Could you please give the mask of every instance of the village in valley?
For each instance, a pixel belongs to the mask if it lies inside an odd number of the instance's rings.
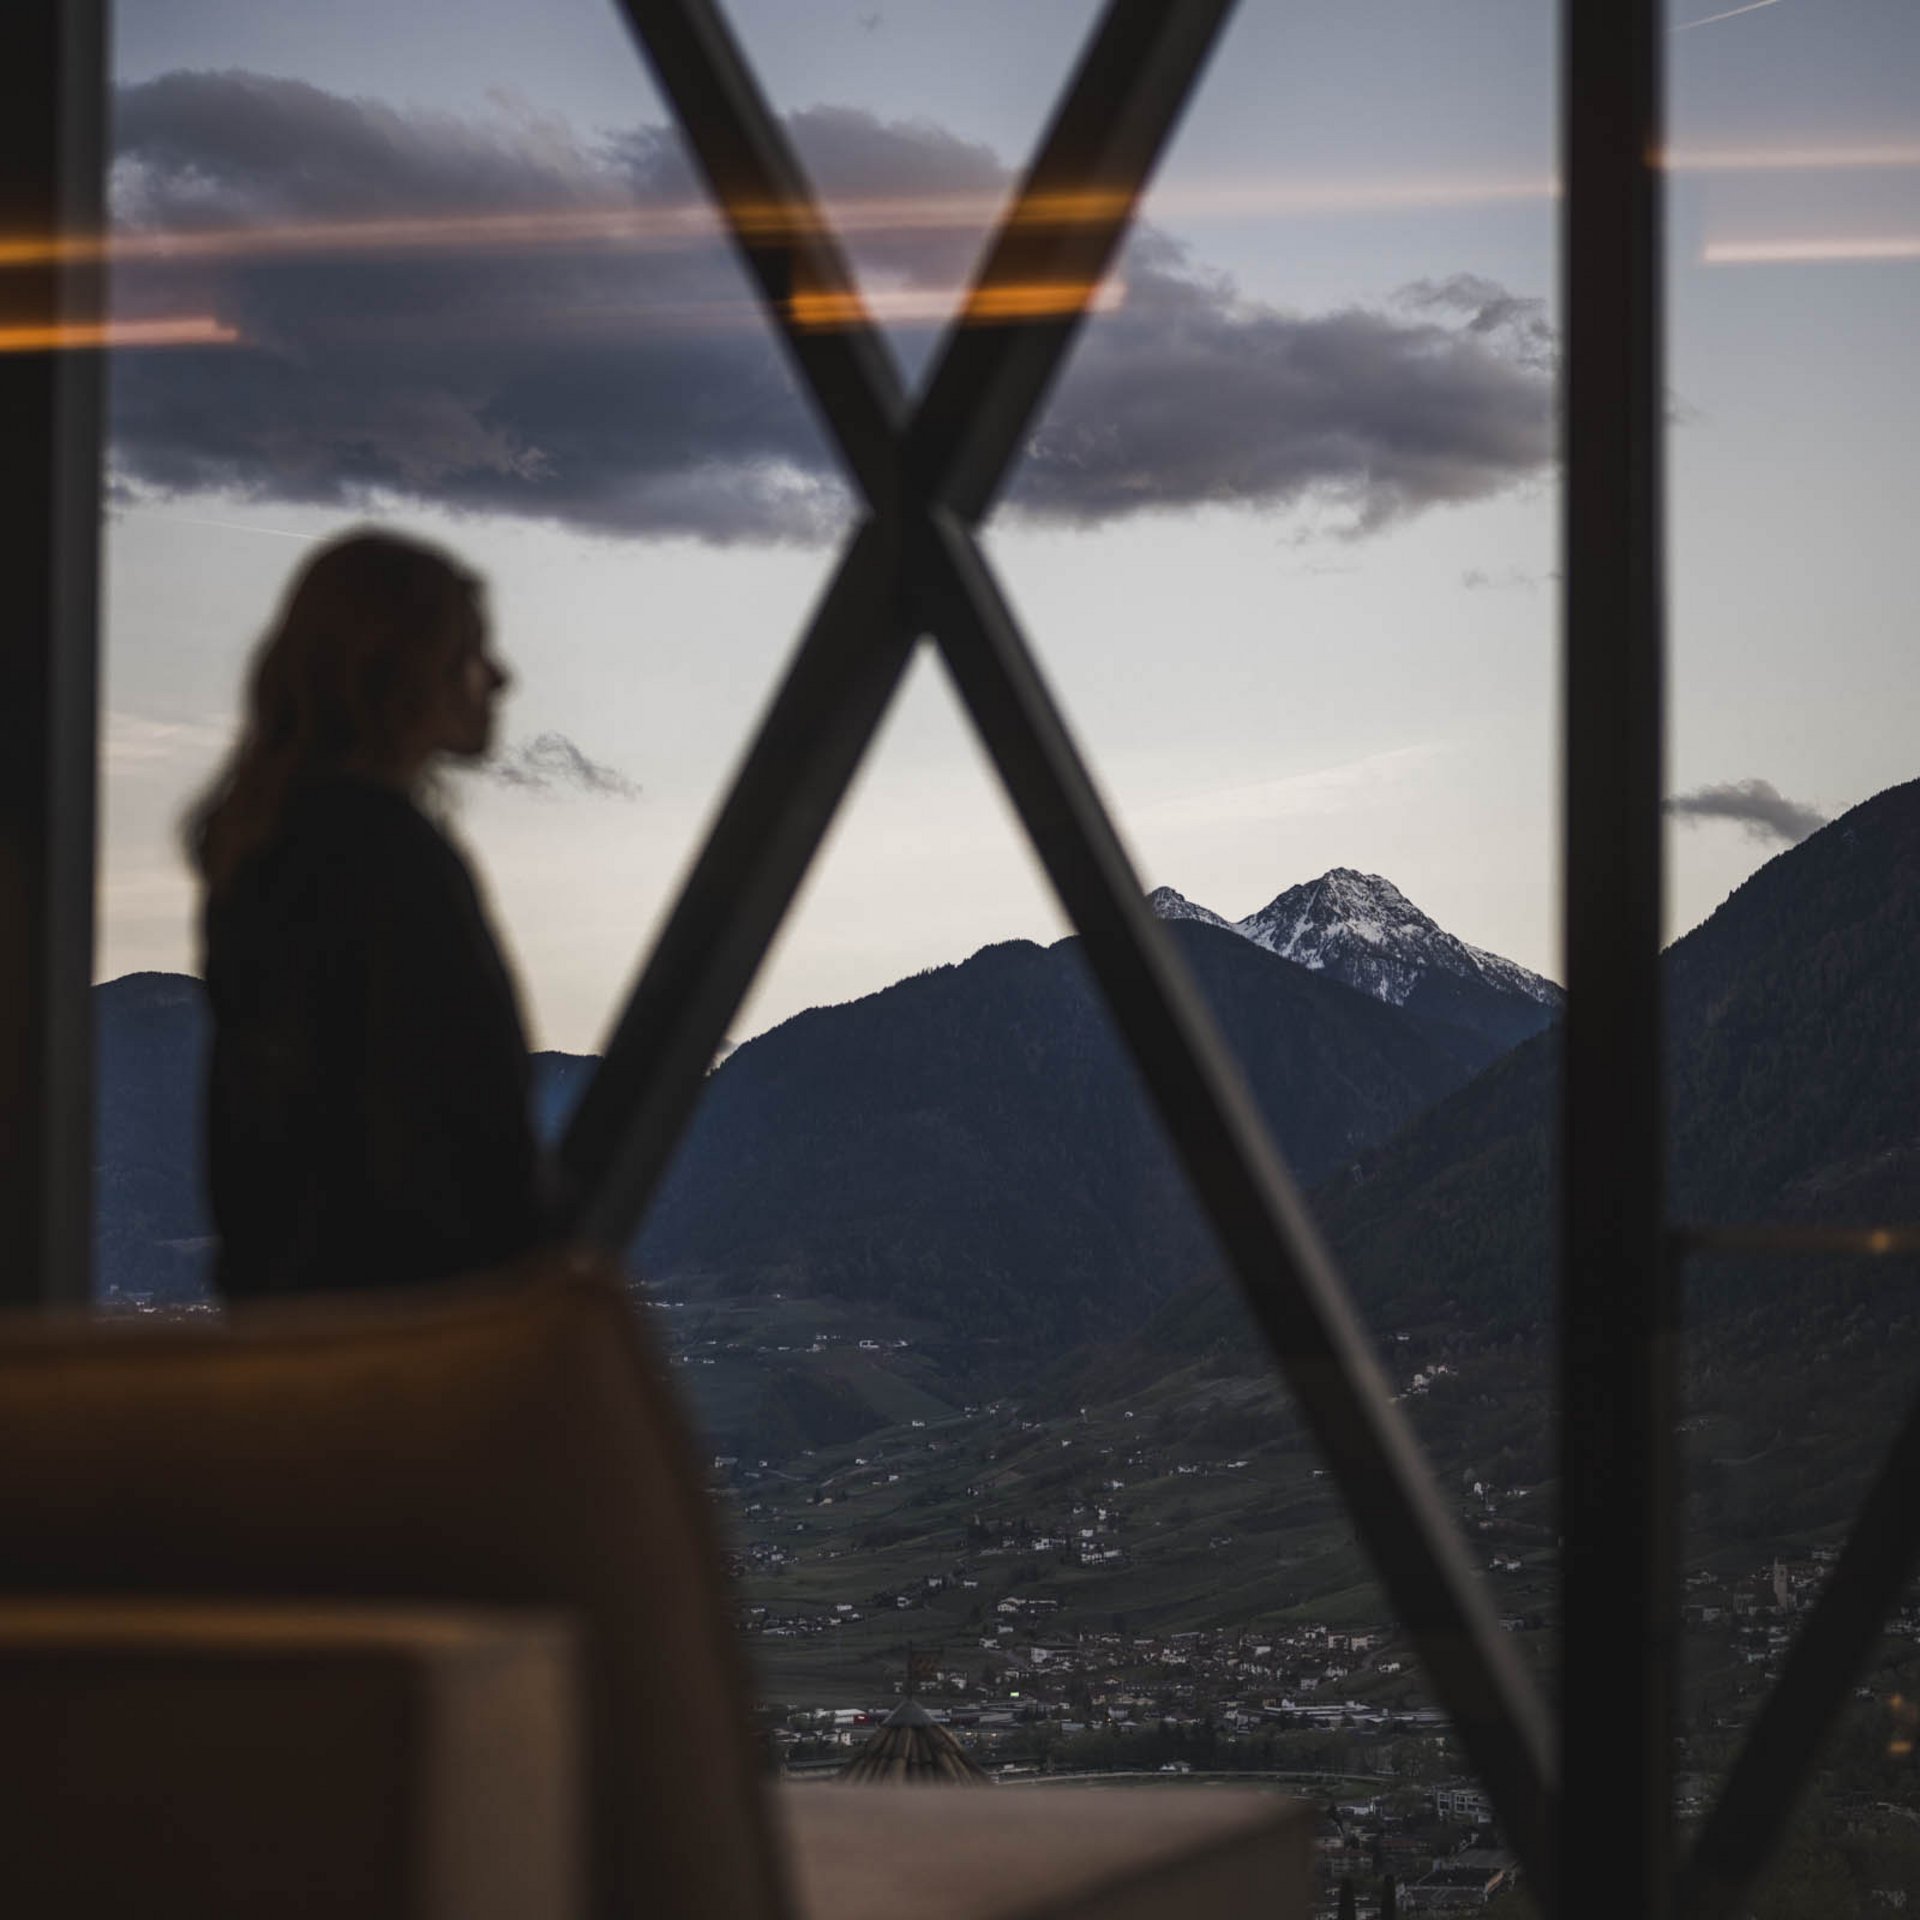
[[[919,1412],[852,1440],[779,1459],[724,1453],[713,1457],[769,1739],[790,1774],[829,1774],[858,1763],[905,1700],[973,1766],[1004,1785],[1075,1777],[1126,1784],[1261,1778],[1316,1802],[1323,1911],[1332,1916],[1346,1880],[1368,1914],[1390,1876],[1399,1912],[1527,1909],[1518,1869],[1422,1675],[1412,1645],[1372,1583],[1338,1493],[1297,1425],[1272,1418],[1270,1385],[1214,1382],[1200,1401],[1160,1397],[1050,1411],[1008,1400]],[[1836,1550],[1816,1542],[1797,1558],[1696,1565],[1685,1581],[1688,1712],[1676,1811],[1684,1821],[1704,1816],[1719,1768],[1774,1676]],[[1457,1516],[1524,1659],[1549,1672],[1555,1597],[1549,1487],[1494,1471],[1458,1482]],[[1920,1819],[1837,1780],[1830,1785],[1862,1832],[1920,1845]],[[1470,1363],[1427,1358],[1402,1364],[1401,1392],[1415,1397],[1481,1388]],[[1871,1683],[1853,1703],[1864,1738],[1898,1738],[1901,1695]],[[891,1335],[846,1342],[861,1365],[885,1364],[912,1382],[911,1342]],[[1897,1618],[1886,1655],[1914,1691],[1920,1610]],[[698,1342],[675,1357],[698,1367]]]

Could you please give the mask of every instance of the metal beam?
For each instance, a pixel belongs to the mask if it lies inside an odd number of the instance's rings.
[[[622,1247],[637,1228],[696,1103],[702,1079],[839,803],[911,653],[913,635],[879,568],[886,535],[870,524],[840,567],[663,933],[635,986],[560,1149],[579,1231],[599,1244]],[[903,466],[925,486],[991,496],[1076,328],[1066,320],[950,331],[921,409],[907,428],[905,461],[869,442],[892,431],[899,398],[886,349],[851,299],[830,351],[782,297],[791,269],[746,235],[741,246],[823,419],[887,526],[901,512]],[[1201,0],[1171,10],[1160,0],[1117,0],[1095,31],[1010,217],[1067,191],[1084,170],[1103,169],[1100,202],[1072,222],[1039,224],[1019,246],[995,245],[970,298],[1028,271],[1096,280],[1122,239],[1141,188],[1232,2]],[[845,272],[795,156],[710,0],[621,0],[677,114],[696,125],[694,153],[728,217],[779,198],[779,242],[797,249],[816,284]],[[962,359],[967,386],[947,369]]]
[[[870,446],[894,410],[891,387],[865,393],[842,419],[845,385],[886,355],[849,288],[835,307],[849,355],[838,362],[811,351],[814,331],[788,297],[792,266],[757,266],[763,295],[875,515],[862,541],[890,528],[898,597],[817,623],[639,987],[565,1146],[585,1193],[584,1229],[605,1245],[622,1245],[664,1171],[723,1021],[741,996],[890,692],[899,667],[814,759],[773,750],[776,732],[800,741],[833,717],[833,677],[819,678],[802,699],[795,682],[825,648],[851,682],[861,619],[877,622],[872,644],[902,662],[917,628],[931,626],[1107,992],[1157,1105],[1352,1506],[1360,1529],[1531,1874],[1550,1885],[1554,1797],[1551,1740],[1537,1695],[1493,1617],[1332,1266],[1176,950],[1154,917],[972,535],[1125,233],[1143,184],[1228,10],[1224,0],[1115,0],[1106,11],[902,440],[897,467]],[[653,64],[682,118],[715,114],[750,126],[695,132],[694,148],[727,215],[740,226],[769,190],[783,194],[782,226],[807,244],[826,229],[781,133],[707,0],[624,0],[643,43],[668,29]],[[1036,280],[1067,292],[1064,310],[1044,320],[984,325],[992,289]],[[793,823],[782,812],[790,761],[817,772]],[[750,266],[765,257],[740,233]]]
[[[1085,939],[1086,957],[1247,1301],[1335,1476],[1362,1541],[1470,1760],[1491,1794],[1507,1835],[1535,1886],[1553,1885],[1554,1767],[1552,1733],[1537,1691],[1496,1619],[1325,1247],[1177,948],[1157,922],[1067,730],[973,542],[956,518],[936,513],[909,575],[971,714],[1067,912]]]
[[[574,1231],[593,1244],[618,1250],[630,1243],[697,1103],[703,1080],[910,660],[914,638],[898,607],[894,536],[888,524],[871,520],[856,538],[751,746],[569,1126],[562,1148],[562,1168],[578,1210]]]
[[[1659,153],[1661,124],[1659,11],[1653,0],[1567,0],[1564,10],[1565,274],[1565,1057],[1561,1133],[1561,1495],[1563,1627],[1561,1860],[1569,1864],[1554,1911],[1570,1920],[1663,1920],[1671,1901],[1671,1762],[1675,1643],[1675,1284],[1665,1239],[1660,947],[1662,896],[1662,416]]]
[[[897,492],[896,464],[905,412],[905,394],[892,354],[865,316],[856,279],[820,211],[807,178],[714,0],[617,0],[638,47],[666,98],[741,257],[860,489],[869,500],[891,499]],[[847,317],[843,325],[795,325],[795,295],[809,296]]]
[[[1133,220],[1147,181],[1233,9],[1232,0],[1115,0],[1092,36],[980,274],[980,290],[1035,283],[1092,291],[1107,275]],[[949,333],[916,417],[907,462],[910,479],[925,500],[945,506],[971,527],[984,516],[1006,475],[1012,450],[1034,420],[1086,314],[1083,302],[1058,315],[1020,325],[961,325]]]
[[[1845,1546],[1746,1740],[1710,1817],[1700,1831],[1682,1875],[1678,1908],[1683,1920],[1732,1920],[1745,1893],[1784,1833],[1800,1790],[1856,1676],[1920,1560],[1920,1401],[1916,1401],[1860,1509]]]
[[[90,981],[92,977],[97,567],[102,386],[99,351],[61,339],[61,331],[100,317],[97,267],[25,266],[6,275],[0,324],[46,331],[45,347],[0,354],[0,540],[9,611],[0,643],[0,1248],[0,1304],[82,1303],[90,1296],[92,1104]],[[64,232],[98,232],[103,218],[105,38],[101,0],[11,0],[0,20],[0,231],[50,240]]]
[[[1133,219],[1145,183],[1236,0],[1112,0],[1081,55],[1040,148],[936,357],[924,400],[907,423],[894,364],[806,182],[804,170],[712,0],[619,0],[632,30],[690,139],[692,150],[822,420],[870,504],[896,503],[908,496],[946,503],[971,523],[983,515],[1086,315],[1085,299],[1041,318],[986,325],[973,318],[1006,286],[1040,283],[1090,292],[1105,275]],[[830,327],[808,321],[790,297],[795,283],[828,290],[841,319]],[[890,465],[899,447],[876,444],[905,429],[904,475]],[[759,209],[779,207],[778,221],[766,221]]]

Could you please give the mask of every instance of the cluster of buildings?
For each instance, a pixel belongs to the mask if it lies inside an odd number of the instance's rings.
[[[1339,1683],[1364,1674],[1400,1676],[1407,1661],[1386,1632],[1307,1624],[1262,1633],[1202,1631],[1132,1633],[1118,1630],[1060,1630],[1053,1624],[1058,1601],[1010,1594],[994,1604],[990,1625],[972,1642],[942,1648],[932,1666],[916,1673],[916,1690],[952,1724],[988,1729],[1043,1728],[1063,1737],[1207,1728],[1224,1740],[1262,1732],[1343,1729],[1374,1737],[1399,1733],[1438,1738],[1445,1716],[1428,1706],[1388,1705],[1343,1695]],[[866,1617],[846,1602],[800,1620],[759,1606],[747,1610],[748,1632],[779,1635],[833,1631]],[[841,1708],[830,1722],[817,1711],[797,1707],[787,1717],[789,1729],[845,1740],[856,1738],[871,1708]],[[1397,1771],[1384,1753],[1373,1771]]]
[[[1503,1900],[1517,1881],[1480,1788],[1448,1776],[1460,1765],[1444,1716],[1420,1695],[1409,1642],[1395,1627],[1311,1618],[1294,1602],[1256,1628],[1177,1628],[1196,1566],[1244,1572],[1274,1476],[1270,1461],[1224,1449],[1229,1423],[1201,1436],[1150,1411],[1031,1418],[1000,1403],[925,1425],[917,1419],[844,1447],[778,1464],[716,1459],[742,1541],[746,1630],[816,1703],[828,1671],[872,1687],[879,1703],[791,1708],[775,1733],[795,1770],[838,1770],[855,1762],[957,1773],[952,1747],[933,1753],[932,1728],[995,1781],[1171,1774],[1265,1779],[1325,1806],[1317,1843],[1328,1920],[1345,1883],[1365,1920],[1390,1877],[1397,1914],[1472,1911]],[[1717,1678],[1679,1757],[1684,1769],[1711,1765],[1711,1739],[1749,1718],[1831,1568],[1830,1549],[1728,1571],[1698,1570],[1685,1581],[1683,1626]],[[1513,1484],[1512,1466],[1462,1481],[1456,1511],[1509,1630],[1528,1637],[1551,1625],[1552,1517],[1535,1486]],[[1698,1819],[1711,1795],[1705,1773],[1684,1773],[1678,1815]],[[873,1744],[903,1690],[914,1696],[915,1738],[894,1722],[885,1755]],[[1273,1498],[1308,1503],[1324,1469],[1305,1469]],[[1910,1610],[1892,1624],[1920,1642],[1920,1615]],[[1404,1387],[1413,1396],[1433,1388],[1437,1367]],[[903,1677],[899,1650],[909,1639],[922,1648]]]
[[[1777,1677],[1786,1654],[1832,1568],[1838,1549],[1817,1545],[1803,1556],[1772,1559],[1736,1574],[1700,1569],[1685,1576],[1681,1621],[1693,1643],[1717,1654],[1722,1680],[1699,1732],[1722,1731],[1744,1725],[1754,1704]],[[1920,1645],[1920,1604],[1910,1599],[1888,1622],[1888,1634]]]
[[[1378,1911],[1381,1892],[1391,1882],[1398,1914],[1461,1912],[1482,1908],[1520,1883],[1514,1857],[1493,1840],[1491,1806],[1480,1787],[1449,1779],[1429,1787],[1342,1793],[1336,1776],[1306,1787],[1293,1775],[1287,1788],[1323,1804],[1314,1840],[1321,1911],[1328,1916],[1340,1914],[1342,1886],[1371,1894],[1372,1908],[1356,1903],[1355,1912]],[[815,1712],[806,1731],[784,1729],[790,1772],[828,1774],[842,1779],[916,1782],[940,1786],[1015,1785],[1060,1774],[1042,1773],[1029,1762],[993,1759],[996,1735],[1017,1721],[1013,1702],[989,1712],[905,1698],[891,1709],[841,1708]],[[1153,1770],[1157,1776],[1193,1777],[1193,1762],[1172,1759]],[[921,1670],[928,1682],[940,1679],[929,1665]]]

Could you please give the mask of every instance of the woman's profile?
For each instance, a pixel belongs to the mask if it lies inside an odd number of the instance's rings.
[[[238,741],[185,826],[189,852],[203,884],[203,965],[214,1028],[207,1101],[208,1177],[219,1248],[214,1284],[227,1297],[410,1283],[479,1271],[523,1255],[549,1233],[529,1112],[529,1060],[515,992],[464,860],[418,804],[435,764],[485,755],[506,674],[491,655],[480,580],[432,547],[382,532],[359,531],[327,544],[299,572],[252,662]]]

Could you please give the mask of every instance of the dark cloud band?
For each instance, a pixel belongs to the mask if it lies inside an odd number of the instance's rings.
[[[551,119],[429,117],[249,73],[177,73],[120,90],[116,104],[115,208],[135,233],[311,228],[317,223],[527,214],[531,244],[191,252],[123,265],[115,282],[125,313],[210,312],[239,330],[245,345],[122,355],[114,373],[113,444],[118,480],[137,493],[213,490],[266,499],[370,507],[399,500],[526,516],[608,533],[811,544],[830,537],[849,511],[837,468],[731,258],[708,222],[648,247],[559,238],[565,216],[624,210],[679,215],[699,199],[676,140],[654,128],[591,143]],[[1412,287],[1394,307],[1302,316],[1246,300],[1164,234],[1143,230],[1125,253],[1123,302],[1090,325],[1016,476],[1009,507],[1024,517],[1079,526],[1217,502],[1264,509],[1332,505],[1347,530],[1367,533],[1435,505],[1485,498],[1540,474],[1552,456],[1550,347],[1537,305],[1470,276]],[[820,107],[790,117],[791,133],[828,197],[1000,194],[1008,175],[993,153],[935,128]],[[961,285],[979,234],[941,225],[863,232],[854,249],[868,283],[910,290]]]

